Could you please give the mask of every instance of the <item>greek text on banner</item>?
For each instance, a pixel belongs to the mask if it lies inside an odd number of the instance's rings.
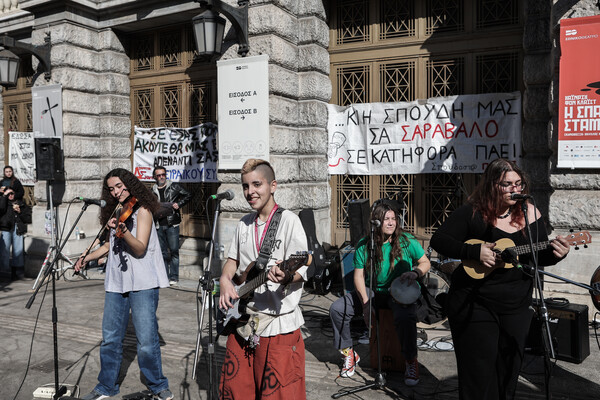
[[[489,162],[500,157],[518,161],[521,156],[521,92],[473,95],[467,95],[433,98],[408,102],[355,104],[345,107],[329,105],[328,134],[328,165],[330,174],[371,175],[456,172],[467,173],[481,173]]]
[[[155,166],[164,166],[167,171],[167,179],[177,182],[217,182],[217,167],[218,153],[216,145],[217,131],[217,126],[211,123],[207,123],[188,128],[146,128],[134,127],[134,173],[141,180],[153,180],[152,173]]]

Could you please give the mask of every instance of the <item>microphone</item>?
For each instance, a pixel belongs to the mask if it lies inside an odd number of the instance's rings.
[[[98,206],[102,208],[106,206],[106,200],[92,199],[80,197],[78,197],[76,198],[82,201],[86,204],[93,204]]]
[[[516,193],[512,193],[510,196],[510,199],[513,200],[522,200],[531,199],[532,197],[532,196],[525,194]]]
[[[216,200],[232,200],[234,197],[235,196],[233,191],[229,189],[225,191],[214,195],[211,195],[211,199]]]
[[[371,220],[370,222],[373,226],[378,227],[382,226],[381,225],[381,222],[378,220]]]

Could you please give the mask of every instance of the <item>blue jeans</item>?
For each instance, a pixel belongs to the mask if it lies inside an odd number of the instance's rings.
[[[156,394],[168,388],[168,381],[162,371],[161,355],[156,314],[159,297],[159,288],[123,293],[106,292],[102,328],[103,337],[100,349],[101,370],[98,376],[98,384],[94,389],[99,393],[109,396],[114,396],[119,393],[119,385],[118,380],[123,354],[123,343],[129,319],[129,313],[131,309],[131,315],[137,338],[137,353],[139,368],[146,379],[150,390]]]
[[[175,226],[159,226],[157,230],[160,245],[166,269],[167,275],[170,281],[179,281],[179,225]]]
[[[16,234],[16,226],[10,231],[1,231],[0,260],[0,274],[10,276],[11,274],[11,266],[17,270],[23,270],[24,266],[24,257],[23,253],[24,247],[24,237]],[[12,246],[12,262],[10,262],[10,256],[11,244]]]

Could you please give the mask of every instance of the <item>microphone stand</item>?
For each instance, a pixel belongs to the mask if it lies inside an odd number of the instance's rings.
[[[533,262],[534,282],[539,295],[539,301],[538,316],[542,322],[541,334],[544,347],[544,365],[546,393],[546,398],[550,400],[551,396],[549,388],[551,364],[550,359],[555,357],[555,351],[553,346],[548,314],[548,310],[544,300],[542,283],[541,281],[536,248],[535,250],[527,212],[528,208],[527,200],[521,201],[521,206],[524,216],[530,250]]]
[[[378,363],[377,370],[377,374],[374,382],[336,393],[330,396],[335,399],[369,389],[373,388],[378,389],[384,389],[386,382],[385,375],[382,371],[381,366],[380,332],[379,325],[379,317],[376,315],[376,334],[377,356]],[[371,331],[374,296],[373,288],[374,274],[374,265],[373,256],[375,247],[374,240],[374,232],[376,225],[371,221],[371,232],[369,244],[369,249],[371,256],[369,266],[369,274],[370,278],[369,285],[370,293],[367,294],[371,296],[369,300],[369,319],[368,324],[369,340],[371,337]]]
[[[84,212],[87,208],[88,204],[85,202],[76,220],[56,252],[54,257],[45,271],[41,282],[43,282],[47,279],[49,274],[52,273],[52,315],[53,337],[53,349],[55,384],[55,391],[53,397],[54,400],[59,399],[67,390],[66,386],[61,386],[59,389],[58,344],[58,323],[56,299],[56,292],[55,283],[58,272],[56,269],[56,265],[65,246],[71,234],[75,228]],[[37,294],[42,286],[41,283],[34,291],[27,303],[25,308],[29,309],[33,303]],[[52,183],[48,181],[48,196],[50,209],[53,211],[52,194]],[[52,224],[53,236],[54,238],[54,224]]]
[[[204,317],[204,306],[208,300],[208,311],[209,319],[208,323],[209,341],[207,349],[208,353],[208,368],[209,376],[207,392],[207,400],[218,399],[218,393],[214,393],[217,387],[214,383],[216,368],[215,346],[213,339],[213,295],[214,283],[211,275],[212,265],[218,218],[220,211],[220,199],[217,199],[213,221],[208,261],[203,277],[200,278],[200,283],[203,289],[202,299],[201,303],[203,309],[200,315],[192,375],[192,380],[195,380],[199,351],[201,343],[201,334]],[[215,364],[213,372],[213,363]]]

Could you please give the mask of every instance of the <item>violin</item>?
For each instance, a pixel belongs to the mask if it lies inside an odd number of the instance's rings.
[[[137,198],[131,195],[121,206],[121,207],[116,210],[116,223],[115,236],[119,238],[123,237],[125,233],[121,227],[119,223],[124,223],[139,206],[138,204]]]

